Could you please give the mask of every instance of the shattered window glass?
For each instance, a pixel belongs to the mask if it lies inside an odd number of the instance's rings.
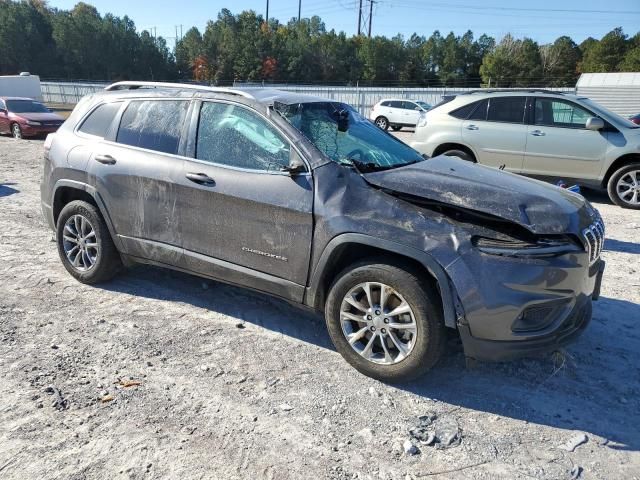
[[[181,132],[185,120],[189,101],[157,100],[150,101],[134,101],[129,104],[122,117],[116,140],[119,143],[171,154],[177,154]]]
[[[343,164],[355,164],[359,169],[374,170],[393,168],[424,160],[420,154],[391,135],[381,130],[371,122],[360,115],[350,106],[337,102],[312,102],[288,105],[279,103],[275,105],[276,110],[293,126],[308,138],[319,150],[333,161]]]
[[[201,109],[197,137],[196,158],[214,163],[224,164],[242,168],[258,170],[280,170],[289,165],[289,144],[265,119],[245,108],[234,105],[222,103],[206,102]]]

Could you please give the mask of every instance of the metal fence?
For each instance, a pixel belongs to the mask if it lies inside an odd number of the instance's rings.
[[[285,85],[272,85],[235,83],[233,87],[250,90],[256,88],[274,88],[292,92],[301,93],[318,96],[349,104],[357,108],[360,113],[365,114],[379,101],[384,98],[398,98],[412,100],[421,100],[431,104],[437,104],[444,95],[453,95],[475,90],[474,88],[420,88],[398,87],[369,87],[319,86]],[[45,102],[69,104],[75,104],[85,95],[104,89],[107,83],[46,82],[41,82],[43,98]],[[574,93],[575,89],[571,88],[550,88],[550,90],[570,93]]]

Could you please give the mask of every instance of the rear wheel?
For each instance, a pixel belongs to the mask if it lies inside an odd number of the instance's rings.
[[[388,130],[389,126],[389,123],[387,118],[383,116],[380,116],[376,118],[375,123],[377,126],[383,130]]]
[[[23,137],[21,128],[19,124],[15,123],[13,123],[11,129],[11,131],[13,138],[18,139],[22,139]]]
[[[96,207],[88,202],[77,200],[69,203],[62,210],[57,221],[57,245],[60,258],[67,271],[80,282],[90,284],[104,282],[112,278],[122,266],[120,258],[106,225],[100,213]]]
[[[444,152],[442,154],[446,156],[451,156],[460,158],[467,161],[475,162],[475,158],[467,152],[463,150],[457,149],[452,149]]]
[[[387,382],[402,382],[418,377],[435,365],[444,350],[445,329],[442,317],[440,299],[434,288],[425,283],[418,273],[408,267],[376,262],[357,264],[342,272],[330,289],[325,309],[325,317],[330,336],[337,350],[352,366],[365,375]]]
[[[615,204],[624,208],[635,209],[640,209],[640,163],[633,163],[635,164],[626,165],[617,170],[610,178],[607,187],[609,196]]]

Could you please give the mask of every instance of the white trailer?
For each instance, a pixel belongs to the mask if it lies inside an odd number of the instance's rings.
[[[43,101],[39,75],[22,74],[21,75],[9,76],[0,76],[0,97],[4,96],[23,97],[31,98],[38,101]]]
[[[620,115],[626,117],[640,113],[640,72],[625,72],[621,73],[583,73],[578,80],[576,87],[576,95],[587,97]]]

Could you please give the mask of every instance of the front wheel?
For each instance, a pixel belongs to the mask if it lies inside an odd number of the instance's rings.
[[[77,200],[69,203],[62,210],[57,221],[56,236],[58,250],[61,261],[68,272],[81,283],[90,284],[100,283],[110,279],[121,269],[121,260],[105,223],[100,213],[96,207],[88,202]]]
[[[475,159],[468,153],[462,150],[456,149],[450,149],[452,150],[445,151],[442,155],[448,156],[452,156],[460,158],[460,159],[472,162],[475,162]]]
[[[624,208],[635,209],[640,209],[640,162],[634,164],[626,165],[617,170],[610,178],[607,187],[608,193],[610,198],[615,204]]]
[[[352,366],[365,375],[387,382],[403,382],[420,376],[435,365],[444,350],[445,330],[441,310],[441,301],[435,290],[412,268],[383,263],[358,263],[341,273],[330,290],[325,308],[325,317],[330,336],[337,350]]]
[[[21,128],[19,124],[15,123],[11,126],[11,131],[13,138],[18,139],[22,139],[23,137]]]
[[[387,118],[383,116],[380,116],[376,118],[375,123],[378,127],[385,131],[388,130],[389,126],[389,122]]]

